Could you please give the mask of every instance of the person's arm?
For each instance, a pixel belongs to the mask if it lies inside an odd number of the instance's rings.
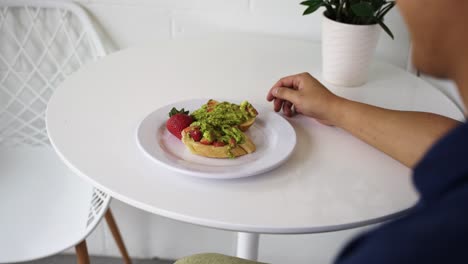
[[[459,123],[455,120],[435,114],[422,112],[398,111],[385,109],[344,99],[341,99],[337,106],[337,111],[332,117],[331,123],[346,130],[360,139],[382,151],[409,167],[413,167],[422,157],[434,142]]]
[[[409,167],[413,167],[422,157],[434,142],[451,129],[458,125],[458,121],[435,114],[421,112],[399,111],[386,109],[348,100],[337,96],[330,92],[319,82],[307,73],[304,73],[283,78],[272,87],[267,96],[267,100],[274,101],[275,112],[282,110],[286,115],[291,116],[295,111],[317,119],[324,123],[342,128],[358,138],[382,151]]]

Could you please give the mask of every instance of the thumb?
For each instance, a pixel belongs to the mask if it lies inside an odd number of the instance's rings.
[[[296,103],[299,98],[299,91],[297,90],[285,87],[276,87],[275,89],[274,87],[273,95],[277,98],[285,100],[291,102],[291,103],[296,104]]]

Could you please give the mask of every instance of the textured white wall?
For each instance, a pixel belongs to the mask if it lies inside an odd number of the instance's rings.
[[[96,21],[102,34],[107,37],[106,44],[112,51],[156,40],[185,37],[197,37],[216,32],[255,32],[320,41],[321,27],[321,13],[301,17],[303,9],[296,0],[116,0],[79,0]],[[201,252],[214,252],[234,254],[236,237],[235,233],[231,232],[211,229],[178,222],[144,212],[114,200],[112,207],[130,253],[133,257],[144,257],[177,258],[190,254]],[[331,233],[307,235],[268,235],[262,236],[259,256],[260,260],[275,263],[330,263],[339,248],[359,230],[351,230]],[[386,34],[382,33],[377,51],[377,57],[402,67],[406,67],[409,45],[407,31],[397,10],[393,10],[387,17],[387,23],[395,35],[395,40],[391,40]],[[88,239],[90,254],[118,256],[118,251],[105,224],[102,223]]]
[[[235,255],[236,234],[234,232],[212,229],[193,225],[172,220],[145,212],[131,207],[113,199],[111,207],[128,249],[130,256],[140,258],[151,258],[176,259],[187,255],[204,252],[216,252],[231,255]],[[343,231],[318,234],[296,235],[262,235],[260,239],[259,260],[270,263],[292,263],[303,264],[318,263],[322,264],[331,263],[340,248],[356,234],[365,230],[363,228]],[[119,256],[119,253],[106,224],[103,220],[94,232],[88,237],[87,241],[90,254],[96,255]],[[73,249],[66,251],[72,253]]]
[[[142,0],[77,0],[87,8],[108,35],[113,40],[116,49],[120,49],[154,40],[182,37],[192,37],[217,32],[230,32],[234,31],[268,33],[288,37],[301,38],[320,41],[321,27],[321,12],[306,16],[301,15],[304,9],[297,0]],[[387,23],[395,35],[395,40],[391,40],[386,34],[382,34],[377,51],[378,57],[405,68],[409,49],[408,34],[397,9],[393,9],[387,16]]]

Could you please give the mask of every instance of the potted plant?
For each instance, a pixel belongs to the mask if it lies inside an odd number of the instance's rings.
[[[367,81],[369,66],[377,44],[381,27],[393,40],[394,37],[389,28],[385,25],[384,20],[385,15],[395,6],[395,1],[381,0],[310,0],[300,3],[307,7],[302,15],[307,15],[316,11],[321,7],[326,8],[323,14],[322,27],[322,67],[324,80],[335,85],[346,86],[358,86],[363,84]]]

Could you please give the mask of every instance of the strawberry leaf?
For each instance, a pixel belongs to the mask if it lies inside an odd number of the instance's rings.
[[[170,111],[169,113],[169,117],[172,117],[174,115],[179,114],[179,113],[188,115],[189,113],[188,109],[187,112],[183,107],[181,110],[177,110],[174,106]]]

